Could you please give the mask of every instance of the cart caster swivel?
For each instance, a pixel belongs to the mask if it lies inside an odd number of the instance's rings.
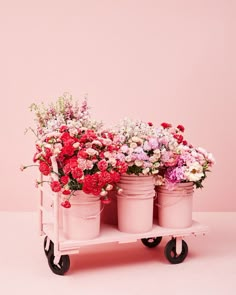
[[[44,240],[44,252],[47,258],[48,256],[48,254],[51,249],[53,252],[54,246],[54,245],[52,241],[50,239],[49,246],[48,250],[46,250],[47,241],[48,237],[46,236]]]
[[[182,250],[180,254],[177,254],[176,251],[176,239],[172,239],[167,243],[165,248],[164,253],[169,262],[173,264],[177,264],[183,262],[186,257],[188,253],[188,248],[187,244],[183,239],[182,242]]]
[[[152,237],[148,238],[142,238],[141,240],[144,245],[149,248],[153,248],[160,244],[160,243],[162,239],[162,237]]]
[[[53,250],[51,249],[48,254],[48,262],[49,266],[53,273],[57,274],[58,275],[63,275],[69,270],[70,266],[70,259],[68,255],[63,255],[61,256],[59,261],[58,264],[54,264],[54,258],[55,258]]]

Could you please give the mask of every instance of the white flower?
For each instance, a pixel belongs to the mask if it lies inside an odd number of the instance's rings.
[[[159,159],[161,155],[161,153],[159,149],[155,149],[154,152],[155,156]]]
[[[110,159],[108,158],[112,157],[112,154],[110,152],[106,151],[104,154],[105,158]]]
[[[75,142],[73,145],[74,148],[77,148],[81,145],[80,144],[79,142]]]
[[[58,155],[59,154],[61,150],[58,148],[54,148],[53,153],[54,155]]]
[[[142,170],[142,172],[145,176],[146,175],[150,172],[150,169],[148,168],[146,168]]]
[[[137,146],[138,145],[134,142],[133,141],[130,145],[130,148],[135,149]]]
[[[142,142],[142,139],[136,136],[134,136],[130,139],[132,139],[132,141],[137,143]]]
[[[88,148],[86,151],[89,156],[93,156],[98,154],[98,150],[97,152],[96,150],[92,148]]]
[[[130,156],[126,156],[125,159],[126,162],[131,162],[132,161],[132,157]]]
[[[154,155],[150,157],[149,160],[151,163],[156,163],[154,162],[158,161],[159,158],[156,156]]]
[[[203,168],[199,163],[195,162],[193,163],[188,167],[187,168],[185,172],[185,175],[188,180],[194,182],[198,181],[204,176],[203,172]]]
[[[154,169],[153,171],[152,169],[152,174],[158,174],[159,170],[158,169]]]
[[[141,167],[143,165],[143,161],[139,160],[135,160],[134,164],[138,167]]]

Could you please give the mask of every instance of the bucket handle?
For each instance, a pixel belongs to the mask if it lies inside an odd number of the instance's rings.
[[[79,218],[87,220],[91,219],[95,219],[101,214],[104,209],[104,204],[103,204],[101,209],[97,214],[88,216],[86,217],[78,216]]]
[[[177,200],[177,201],[170,203],[169,203],[162,205],[159,203],[155,203],[155,207],[156,206],[160,208],[163,208],[172,206],[180,202],[185,198],[187,197],[185,196],[181,196],[183,197],[179,197]]]

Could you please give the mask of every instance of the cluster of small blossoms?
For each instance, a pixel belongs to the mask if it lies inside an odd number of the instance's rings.
[[[160,155],[159,144],[156,136],[155,136],[155,130],[152,123],[147,123],[140,121],[133,121],[129,119],[124,119],[116,128],[114,141],[118,143],[120,147],[117,155],[118,159],[128,165],[127,174],[140,175],[154,175],[158,174],[159,170],[158,170],[160,163]]]
[[[32,129],[37,137],[42,140],[44,140],[44,136],[46,136],[50,133],[58,131],[62,125],[66,125],[70,127],[85,129],[94,129],[98,130],[102,127],[102,123],[91,119],[88,106],[86,96],[79,107],[78,100],[74,100],[72,96],[68,93],[64,93],[63,96],[59,97],[55,103],[50,103],[47,107],[44,103],[38,104],[33,103],[30,107],[30,109],[35,115],[35,119],[37,126],[36,131]]]
[[[157,136],[161,153],[160,166],[160,172],[156,178],[156,184],[159,185],[166,184],[170,187],[177,183],[186,182],[193,182],[196,188],[203,187],[202,184],[203,181],[206,177],[206,173],[213,165],[215,161],[212,154],[207,152],[204,148],[195,148],[185,140],[183,135],[184,131],[184,127],[182,125],[178,125],[175,129],[171,124],[167,123],[162,123],[160,127],[156,129]]]
[[[66,94],[62,97],[59,97],[55,104],[51,104],[47,107],[35,104],[31,106],[31,110],[35,111],[37,127],[35,134],[37,136],[36,147],[36,152],[33,158],[34,165],[39,166],[39,170],[44,176],[48,176],[48,180],[43,180],[49,183],[53,192],[60,192],[64,199],[62,205],[67,208],[70,207],[69,200],[75,190],[83,190],[86,194],[100,195],[103,202],[108,202],[108,192],[114,188],[121,192],[116,182],[119,182],[121,174],[126,172],[127,165],[118,160],[117,153],[118,147],[113,140],[114,136],[111,132],[101,131],[102,123],[91,119],[89,114],[86,98],[79,107],[78,101],[74,102],[71,96]],[[51,159],[54,155],[58,168],[58,172],[53,170],[53,164]],[[51,174],[57,174],[57,181]],[[23,170],[29,166],[22,166],[20,170]],[[37,180],[36,184],[37,186],[41,183]]]

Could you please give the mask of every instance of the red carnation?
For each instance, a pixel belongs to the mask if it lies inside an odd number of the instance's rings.
[[[172,125],[168,123],[164,122],[160,125],[165,129],[172,127]]]
[[[183,140],[182,144],[183,142],[183,145],[187,145],[188,144],[186,140]]]
[[[69,163],[68,163],[64,166],[63,171],[66,175],[70,173],[71,172],[71,168]]]
[[[105,158],[104,153],[103,151],[99,153],[99,157],[102,159],[104,159]]]
[[[71,191],[69,190],[64,189],[62,192],[62,194],[66,195],[70,195],[71,193]]]
[[[69,182],[69,178],[66,174],[64,177],[63,175],[60,179],[60,182],[64,185],[65,185]]]
[[[42,174],[46,176],[50,174],[50,168],[47,163],[44,162],[40,162],[39,169]]]
[[[128,168],[128,164],[124,162],[118,161],[117,162],[117,166],[119,173],[123,174],[124,172],[125,174]]]
[[[118,172],[114,171],[113,170],[110,174],[112,178],[112,181],[116,183],[120,181],[120,174]]]
[[[70,139],[71,138],[69,133],[68,132],[64,132],[61,136],[61,140],[64,142]]]
[[[50,185],[53,192],[59,192],[61,190],[61,186],[59,182],[57,181],[52,181]]]
[[[65,200],[65,201],[61,203],[61,207],[62,206],[65,208],[70,208],[71,206],[70,202],[67,200]]]
[[[66,125],[63,125],[60,127],[60,131],[61,133],[66,131],[67,129],[68,131],[68,127]]]
[[[178,140],[176,141],[180,144],[183,140],[183,136],[180,134],[174,134],[174,138]]]
[[[80,157],[84,159],[87,159],[88,157],[88,155],[85,150],[80,150],[78,153],[78,157]]]
[[[108,136],[112,141],[114,138],[114,134],[110,132],[108,132]]]
[[[112,183],[112,178],[110,173],[106,171],[102,171],[104,172],[101,172],[100,176],[103,181],[104,184],[107,184]]]
[[[102,190],[100,187],[94,187],[96,188],[92,188],[91,193],[96,196],[100,194]]]
[[[62,154],[70,156],[73,156],[75,149],[73,146],[69,145],[65,146],[64,146],[61,151]]]
[[[74,167],[76,168],[72,169],[72,173],[71,171],[73,178],[78,179],[76,178],[81,178],[83,176],[83,172],[82,171],[79,167]]]
[[[176,127],[182,132],[184,132],[185,128],[183,127],[185,126],[179,125]]]
[[[146,123],[150,126],[153,126],[153,123],[151,122]]]
[[[70,168],[73,169],[77,167],[78,167],[78,165],[77,158],[75,157],[71,158],[70,157],[69,162]]]

